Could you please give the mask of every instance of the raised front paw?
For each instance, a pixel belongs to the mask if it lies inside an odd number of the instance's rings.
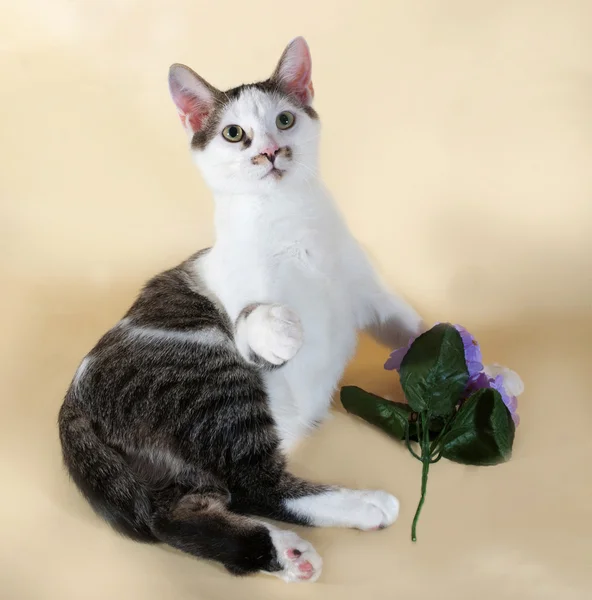
[[[298,315],[285,305],[267,304],[261,304],[247,317],[248,331],[248,340],[251,350],[268,362],[274,365],[281,365],[295,356],[303,342],[303,329]]]

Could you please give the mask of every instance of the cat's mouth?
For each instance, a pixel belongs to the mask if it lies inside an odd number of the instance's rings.
[[[282,178],[285,173],[285,170],[281,169],[278,168],[274,166],[262,177],[262,179],[266,178],[271,177],[278,180]]]

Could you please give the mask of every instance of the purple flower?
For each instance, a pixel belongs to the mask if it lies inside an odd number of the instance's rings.
[[[400,371],[401,364],[403,359],[410,347],[414,340],[414,338],[412,338],[406,347],[402,347],[393,351],[392,351],[384,365],[385,370],[393,370]]]
[[[459,325],[455,325],[455,328],[459,333],[463,342],[465,356],[465,360],[467,364],[468,373],[470,378],[480,372],[483,368],[481,350],[478,343],[472,335],[463,327]]]
[[[465,359],[469,373],[469,378],[477,375],[483,368],[481,350],[475,338],[463,327],[459,325],[454,325],[455,329],[460,333],[464,348]],[[407,346],[395,350],[391,353],[384,366],[384,369],[400,371],[401,364],[404,357],[415,339],[411,338]]]
[[[508,409],[516,426],[520,421],[517,411],[517,396],[523,392],[524,386],[519,376],[514,371],[496,364],[484,367],[482,363],[482,355],[479,345],[473,336],[463,327],[459,325],[454,326],[459,333],[463,343],[465,359],[469,375],[469,380],[464,394],[465,398],[475,391],[481,389],[494,389],[498,391],[505,405]],[[415,339],[411,338],[406,346],[395,350],[391,353],[384,366],[384,369],[400,371],[402,361]]]
[[[495,367],[486,367],[486,372],[482,372],[471,378],[467,384],[466,393],[467,397],[473,392],[482,389],[494,389],[499,393],[505,405],[509,411],[516,426],[521,422],[517,410],[518,405],[516,395],[513,395],[511,391],[510,378],[517,378],[522,387],[522,382],[516,373],[508,369]],[[494,371],[488,373],[487,371]]]

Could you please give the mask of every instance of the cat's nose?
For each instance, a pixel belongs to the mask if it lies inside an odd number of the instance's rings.
[[[260,154],[267,157],[268,160],[273,164],[278,153],[280,149],[277,144],[271,144],[263,149]]]

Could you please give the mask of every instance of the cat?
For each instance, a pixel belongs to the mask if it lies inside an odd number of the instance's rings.
[[[355,351],[358,330],[368,330],[391,347],[420,333],[423,323],[415,310],[383,286],[317,176],[319,119],[312,105],[311,56],[303,37],[289,43],[270,79],[220,92],[187,67],[177,64],[170,67],[169,87],[196,162],[215,198],[215,244],[149,281],[124,317],[101,338],[77,369],[59,413],[59,427],[64,461],[72,478],[94,509],[119,531],[139,541],[162,542],[198,557],[218,561],[233,574],[269,573],[288,581],[316,581],[323,561],[308,541],[256,517],[310,526],[336,526],[372,530],[392,525],[398,514],[398,501],[387,492],[348,489],[306,481],[287,472],[285,454],[328,414],[331,399],[347,363]]]

